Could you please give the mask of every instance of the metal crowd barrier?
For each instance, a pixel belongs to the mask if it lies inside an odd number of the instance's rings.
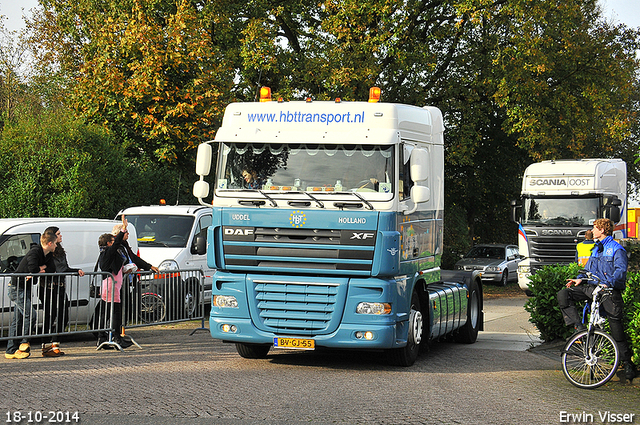
[[[128,277],[125,275],[123,286],[123,305],[125,309],[123,322],[126,328],[133,328],[145,326],[204,319],[204,272],[199,269],[180,269],[157,274],[151,272],[135,273]]]
[[[12,320],[16,320],[16,339],[42,339],[74,334],[92,333],[97,336],[103,332],[107,334],[107,343],[112,344],[116,335],[109,319],[113,316],[115,291],[102,290],[103,282],[110,274],[101,272],[87,272],[84,277],[68,273],[10,274],[0,274],[0,340],[14,339],[9,334]],[[204,275],[200,269],[171,271],[164,274],[155,274],[151,272],[136,272],[123,276],[123,285],[120,293],[121,299],[122,325],[124,329],[193,320],[204,320]],[[24,307],[25,314],[20,315],[15,303],[8,295],[13,285],[14,296]],[[26,282],[22,285],[18,284],[19,279]],[[108,297],[102,301],[101,293]]]

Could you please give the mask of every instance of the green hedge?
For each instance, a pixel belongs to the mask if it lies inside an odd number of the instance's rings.
[[[573,328],[566,326],[558,306],[557,297],[558,291],[564,287],[567,278],[573,278],[577,275],[580,268],[578,264],[547,266],[532,276],[529,288],[533,294],[525,304],[525,310],[529,312],[531,316],[529,320],[537,327],[540,332],[541,339],[547,342],[557,339],[565,339],[573,333]],[[640,272],[628,272],[627,277],[627,286],[623,296],[625,304],[625,329],[633,354],[633,359],[636,364],[640,363]]]

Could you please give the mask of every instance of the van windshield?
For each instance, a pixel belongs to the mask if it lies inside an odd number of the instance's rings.
[[[187,245],[191,229],[193,225],[194,217],[190,216],[170,215],[126,215],[128,222],[134,225],[137,232],[138,242],[138,246],[155,246],[183,248]]]

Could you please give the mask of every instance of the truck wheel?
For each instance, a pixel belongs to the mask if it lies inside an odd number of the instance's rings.
[[[474,279],[469,285],[467,312],[467,320],[465,325],[456,333],[454,338],[456,342],[470,344],[475,342],[477,338],[480,326],[481,299],[481,295],[478,284]]]
[[[236,343],[236,349],[239,355],[244,358],[255,359],[262,359],[266,357],[272,345],[256,344]]]
[[[414,291],[412,295],[408,326],[409,327],[406,346],[399,348],[393,349],[389,351],[390,359],[391,363],[398,366],[408,367],[414,364],[418,356],[423,332],[423,317],[421,311],[419,298],[417,292]]]

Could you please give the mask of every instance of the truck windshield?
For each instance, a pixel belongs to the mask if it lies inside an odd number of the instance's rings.
[[[572,226],[585,226],[592,225],[594,221],[598,218],[599,202],[599,198],[524,198],[522,224],[527,225]]]
[[[154,246],[184,248],[187,244],[194,219],[195,218],[191,216],[169,215],[126,215],[128,222],[134,225],[137,232],[138,242],[138,246]]]
[[[277,144],[222,143],[217,171],[217,190],[254,190],[287,192],[292,191],[304,191],[318,193],[353,192],[375,192],[391,196],[394,192],[394,147],[389,145],[309,144]]]

